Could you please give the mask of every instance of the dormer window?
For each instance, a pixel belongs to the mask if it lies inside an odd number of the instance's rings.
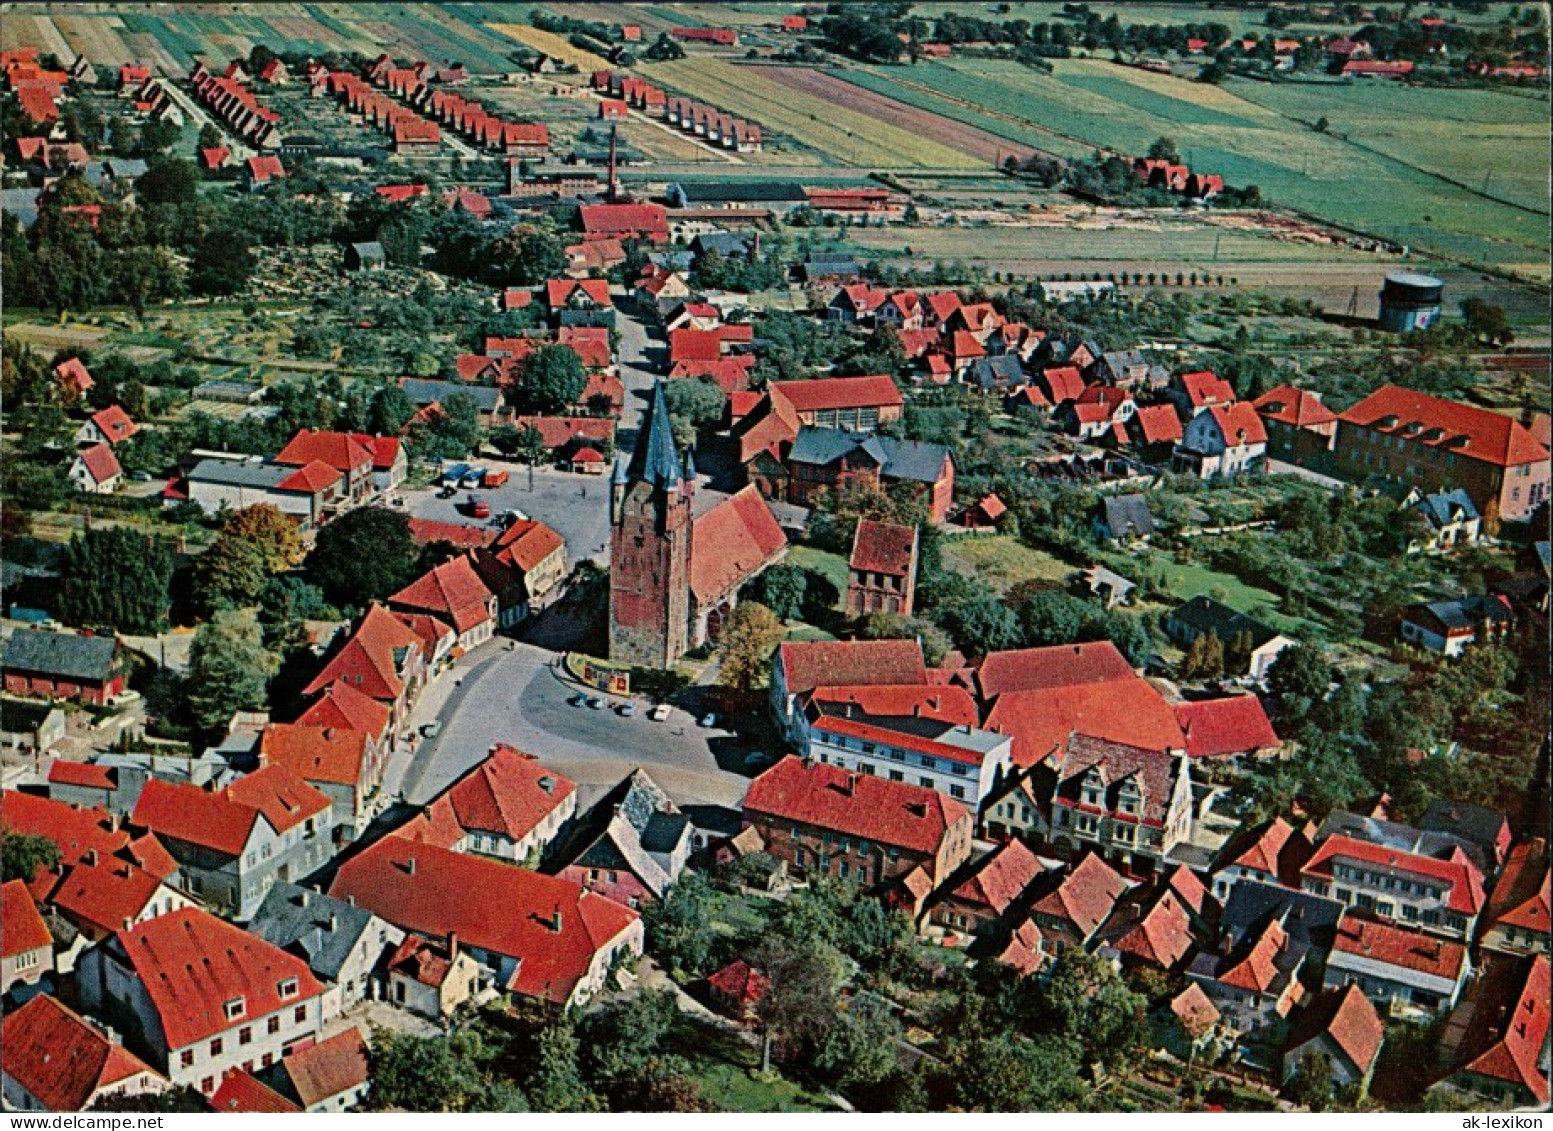
[[[239,997],[224,1002],[224,1010],[226,1019],[231,1020],[239,1019],[245,1014],[246,1008],[245,998]]]
[[[282,999],[286,999],[295,996],[299,990],[298,980],[295,978],[288,978],[281,981],[277,984],[277,990],[279,995]]]

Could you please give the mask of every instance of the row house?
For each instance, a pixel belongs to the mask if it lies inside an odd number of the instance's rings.
[[[289,1052],[317,1041],[323,1029],[323,987],[300,959],[198,908],[186,908],[120,932],[83,956],[78,972],[79,993],[88,1012],[106,1017],[128,1034],[135,1049],[173,1084],[194,1087],[208,1097],[214,1095],[225,1074],[236,1067],[251,1072],[270,1067]]]
[[[351,506],[347,476],[319,460],[299,468],[278,464],[256,456],[216,453],[203,456],[192,467],[169,481],[161,496],[168,507],[191,501],[210,514],[266,503],[295,518],[303,528],[316,527]]]
[[[1459,846],[1452,847],[1447,856],[1434,857],[1385,844],[1373,843],[1338,833],[1321,839],[1309,861],[1301,869],[1302,889],[1331,897],[1348,906],[1383,919],[1397,921],[1439,935],[1463,940],[1472,938],[1477,920],[1486,903],[1482,873]]]
[[[855,688],[867,686],[927,687],[929,680],[919,640],[783,642],[773,655],[769,681],[769,704],[771,713],[786,741],[798,745],[806,733],[806,710],[810,694],[823,685]]]
[[[412,583],[388,598],[390,610],[409,615],[422,614],[431,616],[452,627],[456,635],[456,647],[466,652],[491,639],[497,628],[498,598],[484,583],[468,555],[461,555],[436,566]]]
[[[339,504],[340,508],[359,505],[390,486],[397,486],[407,473],[408,459],[402,444],[395,437],[379,437],[359,434],[301,429],[272,460],[275,465],[300,469],[322,464],[343,477],[343,496]]]
[[[764,772],[751,784],[743,803],[744,826],[758,831],[768,853],[785,863],[797,876],[828,875],[856,881],[864,886],[904,884],[914,913],[921,910],[921,900],[969,859],[975,819],[969,809],[937,790],[790,756]]]
[[[153,778],[145,784],[130,819],[135,826],[154,832],[177,863],[186,889],[203,902],[245,919],[251,916],[274,883],[301,880],[326,864],[334,852],[331,799],[281,764],[269,764],[217,791]]]
[[[303,690],[305,696],[317,695],[336,683],[344,683],[357,692],[389,708],[391,729],[396,730],[403,724],[428,676],[428,652],[423,638],[403,620],[375,602],[328,660],[321,671]]]
[[[1323,985],[1330,990],[1354,984],[1389,1015],[1427,1020],[1454,1007],[1472,972],[1466,943],[1398,926],[1349,911],[1338,925],[1333,946],[1327,957]]]
[[[928,918],[929,923],[950,935],[957,935],[969,941],[972,937],[993,935],[1014,922],[1032,901],[1031,893],[1050,865],[1041,861],[1021,841],[1013,840],[1000,845],[974,864],[971,871],[956,882],[952,878],[934,899]]]
[[[259,743],[259,765],[282,764],[303,781],[328,797],[333,808],[332,825],[338,843],[358,838],[378,812],[378,795],[388,755],[380,734],[348,727],[272,723],[265,727]]]
[[[509,525],[475,553],[474,567],[480,578],[497,598],[497,621],[502,628],[513,627],[552,602],[559,594],[568,570],[566,543],[561,535],[546,524],[533,520],[518,520]]]
[[[202,63],[197,62],[188,77],[193,96],[239,139],[259,150],[278,149],[280,144],[279,114],[261,104],[250,90],[237,78],[213,73]]]
[[[742,119],[690,98],[666,95],[663,106],[663,116],[667,124],[693,136],[704,139],[708,144],[742,153],[760,152],[763,148],[763,130],[758,124]]]

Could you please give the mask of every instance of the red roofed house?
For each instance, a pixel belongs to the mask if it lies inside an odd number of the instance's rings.
[[[1191,871],[1182,865],[1164,882],[1141,894],[1136,890],[1123,898],[1097,936],[1097,946],[1105,956],[1112,957],[1127,970],[1151,969],[1173,973],[1180,971],[1196,946],[1193,928],[1196,916],[1204,910],[1204,890]],[[1188,900],[1197,901],[1195,908]]]
[[[1324,1056],[1330,1065],[1331,1080],[1339,1088],[1355,1088],[1362,1094],[1366,1091],[1385,1038],[1385,1024],[1369,1000],[1357,987],[1350,985],[1344,989],[1327,991],[1316,998],[1300,1015],[1290,1032],[1281,1065],[1281,1076],[1285,1082],[1296,1076],[1311,1057]]]
[[[310,1113],[343,1111],[354,1108],[365,1098],[370,1084],[368,1050],[359,1027],[353,1027],[311,1046],[294,1050],[282,1059],[280,1072],[282,1092],[295,1099],[304,1111]]]
[[[259,755],[260,765],[282,764],[308,784],[330,798],[333,809],[333,824],[336,840],[343,843],[361,834],[378,810],[372,803],[381,782],[388,752],[379,735],[351,728],[271,723],[260,736]]]
[[[123,475],[123,470],[109,443],[99,443],[79,451],[69,468],[67,477],[78,492],[110,494],[118,487]]]
[[[1306,832],[1297,830],[1280,816],[1265,825],[1242,828],[1223,847],[1213,869],[1213,894],[1222,902],[1227,901],[1234,885],[1243,879],[1296,888],[1301,886],[1300,872],[1314,851]]]
[[[1338,429],[1338,415],[1322,404],[1319,395],[1285,384],[1267,392],[1252,403],[1264,422],[1268,437],[1268,457],[1301,466],[1329,467]]]
[[[902,395],[890,376],[822,378],[812,380],[771,382],[767,394],[773,402],[784,402],[799,423],[812,426],[871,431],[879,424],[899,420],[905,410]]]
[[[546,299],[548,308],[553,313],[562,309],[608,309],[613,307],[607,281],[602,279],[552,279],[546,282]]]
[[[845,770],[789,756],[762,774],[750,786],[743,803],[745,826],[758,829],[770,854],[783,861],[798,875],[829,875],[854,880],[866,887],[902,879],[920,867],[936,887],[969,858],[975,818],[968,809],[936,790]]]
[[[115,404],[93,414],[78,430],[74,439],[77,444],[116,444],[127,439],[138,431],[138,427],[122,407]]]
[[[1471,939],[1478,916],[1486,903],[1482,874],[1458,845],[1447,858],[1428,856],[1333,833],[1322,840],[1301,871],[1303,890],[1334,898],[1352,907],[1358,906],[1377,916],[1422,926],[1426,931],[1459,939]]]
[[[1425,1019],[1453,1008],[1472,970],[1465,944],[1366,917],[1362,912],[1344,914],[1326,962],[1324,986],[1330,990],[1354,983],[1373,1001],[1387,1008],[1391,1015]]]
[[[284,178],[287,174],[278,155],[264,154],[250,157],[246,161],[242,173],[243,181],[249,192],[255,192],[267,186],[274,180]]]
[[[1135,677],[1129,680],[1086,683],[1003,693],[992,703],[983,726],[1014,738],[1013,756],[1017,767],[1033,767],[1059,751],[1074,732],[1141,749],[1182,752],[1184,763],[1185,739],[1171,707],[1149,682]]]
[[[977,863],[975,870],[960,883],[937,899],[930,910],[929,921],[944,932],[962,936],[965,943],[973,936],[990,932],[1006,924],[1033,885],[1043,875],[1043,867],[1030,850],[1019,840],[1010,840],[999,846]]]
[[[1483,515],[1496,511],[1504,521],[1524,521],[1549,494],[1549,453],[1516,418],[1389,384],[1340,414],[1335,454],[1337,475],[1355,481],[1385,479],[1407,484],[1427,493],[1463,488]]]
[[[1539,837],[1518,844],[1510,850],[1485,914],[1481,945],[1484,950],[1506,954],[1549,953],[1550,937],[1550,876],[1547,842]]]
[[[545,524],[532,520],[519,520],[508,526],[486,549],[475,556],[475,568],[484,582],[497,595],[499,624],[505,628],[518,624],[535,611],[549,604],[567,575],[567,553],[565,541],[560,534]]]
[[[617,957],[641,954],[644,934],[639,914],[573,883],[495,861],[397,837],[387,837],[342,865],[329,893],[339,898],[349,898],[405,931],[456,942],[492,973],[494,985],[503,991],[565,1007],[580,1005],[603,988]]]
[[[397,727],[409,711],[415,696],[427,678],[427,657],[421,636],[383,606],[373,603],[356,627],[304,691],[303,695],[315,695],[338,681],[350,685],[354,690],[390,707],[392,725]]]
[[[1005,693],[1042,690],[1098,683],[1135,682],[1138,675],[1111,641],[1070,644],[995,652],[985,657],[978,672],[978,689],[983,699],[989,703]]]
[[[300,1114],[301,1108],[260,1081],[247,1069],[235,1068],[226,1071],[216,1092],[208,1100],[211,1110],[218,1113],[251,1114],[255,1115]]]
[[[134,825],[155,833],[178,863],[187,890],[209,906],[230,910],[237,918],[250,918],[275,880],[296,880],[320,868],[333,853],[331,800],[282,764],[269,764],[218,791],[154,778],[146,782],[130,818]]]
[[[878,612],[908,616],[913,611],[918,549],[918,528],[862,519],[857,524],[849,565],[849,578],[845,609],[850,616],[865,616]]]
[[[412,932],[407,935],[387,961],[388,1000],[401,1008],[436,1021],[446,1021],[461,1006],[476,996],[487,979],[481,964],[453,937],[440,942]]]
[[[707,979],[709,995],[726,1014],[743,1023],[750,1023],[756,1019],[755,1006],[764,998],[770,987],[770,979],[743,960],[736,960],[716,972]]]
[[[920,644],[916,639],[899,640],[807,642],[783,642],[774,654],[770,682],[770,707],[787,740],[798,741],[805,732],[803,700],[819,686],[928,685],[928,679]]]
[[[1127,424],[1127,434],[1130,442],[1138,447],[1140,457],[1149,463],[1163,463],[1172,456],[1176,444],[1182,440],[1184,433],[1180,419],[1174,407],[1169,404],[1140,406]]]
[[[1120,900],[1133,884],[1096,854],[1085,855],[1050,891],[1044,894],[1032,907],[1030,918],[1040,931],[1043,957],[1058,958],[1068,947],[1085,948],[1109,918]]]
[[[1238,402],[1231,404],[1215,404],[1198,413],[1186,425],[1182,442],[1178,445],[1174,459],[1175,471],[1199,478],[1231,477],[1260,471],[1264,465],[1267,447],[1267,434],[1261,417],[1250,402]]]
[[[601,204],[582,206],[579,210],[582,227],[588,239],[633,239],[657,243],[668,242],[667,214],[663,206],[651,204]]]
[[[83,955],[77,971],[81,997],[87,1010],[106,1013],[125,1032],[132,1033],[147,1061],[164,1072],[174,1085],[191,1085],[211,1097],[227,1071],[236,1067],[267,1068],[292,1049],[316,1042],[322,1028],[324,989],[302,960],[198,908],[184,908],[123,931]]]
[[[99,941],[130,924],[139,923],[189,905],[194,902],[175,885],[172,874],[162,874],[165,863],[149,870],[123,854],[107,855],[88,849],[74,862],[62,866],[60,879],[48,897],[48,903],[90,941]],[[152,860],[142,857],[146,864],[156,864]],[[176,862],[169,861],[176,870]]]
[[[996,494],[989,494],[964,510],[959,519],[959,525],[969,530],[994,530],[1008,508]]]
[[[1238,1040],[1257,1036],[1286,1017],[1307,996],[1301,977],[1310,947],[1296,945],[1285,928],[1288,916],[1285,911],[1248,930],[1238,940],[1226,932],[1222,954],[1207,949],[1192,961],[1188,976],[1217,1005],[1226,1035]]]
[[[23,879],[13,879],[0,886],[0,993],[8,993],[14,984],[33,984],[45,976],[54,973],[53,937],[38,910]]]
[[[497,598],[481,579],[468,556],[459,556],[437,566],[389,598],[389,608],[399,612],[429,614],[452,626],[458,635],[458,646],[467,651],[490,639],[495,633],[497,622]]]
[[[1360,77],[1402,79],[1410,77],[1414,69],[1414,62],[1407,60],[1397,61],[1360,60],[1351,59],[1343,65],[1341,73],[1346,77]]]
[[[1210,371],[1195,371],[1178,375],[1172,379],[1168,395],[1176,405],[1183,420],[1189,420],[1204,409],[1213,405],[1233,403],[1236,399],[1233,387],[1226,381]]]
[[[1281,738],[1274,731],[1258,696],[1249,694],[1179,703],[1174,708],[1185,738],[1187,755],[1193,759],[1213,759],[1217,760],[1272,756],[1282,748]]]
[[[87,1110],[104,1098],[156,1094],[166,1089],[168,1083],[159,1073],[50,995],[40,994],[0,1019],[0,1042],[6,1053],[0,1064],[0,1088],[7,1110],[19,1112],[77,1112]]]
[[[576,785],[571,780],[541,765],[534,756],[499,743],[486,758],[431,802],[422,814],[394,834],[456,851],[488,856],[520,865],[544,852],[576,813]]]
[[[1450,1067],[1448,1074],[1437,1086],[1465,1095],[1476,1106],[1484,1098],[1509,1107],[1545,1110],[1550,1098],[1547,1052],[1550,1008],[1550,963],[1547,954],[1518,958],[1494,958],[1447,1021],[1441,1041],[1441,1060]]]
[[[344,477],[346,495],[338,504],[342,509],[362,503],[372,495],[374,489],[373,474],[377,458],[377,438],[359,434],[301,429],[274,458],[274,464],[305,469],[315,463],[321,463]],[[393,441],[384,448],[391,468],[397,462],[402,480],[405,460],[401,446],[391,438],[382,438]]]

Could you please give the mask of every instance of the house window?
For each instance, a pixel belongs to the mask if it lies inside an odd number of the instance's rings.
[[[252,1030],[251,1026],[246,1026],[239,1030],[239,1041],[240,1045],[247,1045],[251,1043],[252,1039]]]
[[[261,1066],[267,1068],[271,1066],[274,1058],[272,1053],[264,1053],[261,1059]]]
[[[933,782],[931,778],[924,776],[919,776],[919,784],[926,788],[933,788]]]
[[[298,994],[298,980],[295,978],[288,978],[279,982],[277,987],[279,995],[284,999]]]
[[[958,785],[952,785],[949,790],[951,797],[962,801],[965,797],[965,792],[963,787]]]
[[[221,1056],[224,1048],[224,1043],[222,1038],[216,1038],[211,1040],[209,1046],[211,1057]]]
[[[278,1034],[281,1027],[280,1017],[276,1014],[268,1018],[267,1025],[267,1033],[271,1035]]]
[[[889,780],[897,782],[901,782],[905,779],[902,771],[892,770],[889,773]]]
[[[184,1068],[192,1067],[195,1061],[195,1052],[191,1049],[184,1049],[180,1055],[180,1066]]]
[[[304,1004],[296,1007],[294,1014],[294,1022],[299,1024],[305,1022],[307,1017],[307,1006]]]
[[[228,1020],[234,1020],[242,1016],[245,1011],[245,998],[239,997],[225,1002],[224,1007],[225,1015]]]
[[[200,1087],[202,1092],[208,1094],[214,1092],[215,1082],[213,1077],[208,1076],[202,1079]]]

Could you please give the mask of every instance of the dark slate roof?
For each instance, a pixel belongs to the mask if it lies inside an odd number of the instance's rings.
[[[1506,818],[1500,813],[1486,807],[1437,798],[1430,804],[1418,826],[1426,833],[1445,834],[1464,840],[1481,849],[1487,860],[1484,870],[1491,873],[1498,858],[1501,838],[1506,828]]]
[[[882,473],[891,478],[933,483],[937,481],[941,472],[944,460],[950,453],[945,445],[881,436],[879,440],[886,452],[887,462]]]
[[[38,219],[38,200],[42,190],[32,188],[0,189],[0,213],[16,216],[24,227],[30,227]]]
[[[724,201],[746,203],[804,201],[808,198],[803,188],[795,182],[758,180],[760,181],[727,181],[678,183],[670,189],[677,189],[688,205],[712,203]]]
[[[295,468],[245,460],[211,458],[201,460],[188,472],[188,478],[202,482],[263,489],[274,489],[284,480],[294,474]]]
[[[381,243],[377,241],[370,241],[366,242],[356,243],[351,245],[360,260],[364,261],[370,259],[385,259],[385,252]]]
[[[316,976],[336,982],[341,969],[373,918],[371,912],[341,900],[288,883],[277,882],[268,893],[249,926],[249,932],[303,959]]]
[[[139,178],[148,172],[148,164],[144,159],[138,159],[113,157],[104,162],[106,170],[115,178]]]
[[[415,404],[422,406],[436,402],[456,393],[462,393],[474,399],[480,410],[487,413],[494,412],[501,402],[501,391],[493,387],[468,385],[429,379],[405,378],[400,380],[400,386]]]
[[[677,878],[670,870],[670,859],[689,834],[689,820],[646,773],[639,767],[598,800],[580,821],[562,858],[587,868],[627,868],[659,896]]]
[[[713,232],[699,235],[692,241],[691,248],[698,255],[714,252],[724,257],[747,254],[753,239],[745,234],[726,232]]]
[[[1020,381],[1023,376],[1023,368],[1016,354],[1004,354],[993,357],[976,359],[972,367],[972,374],[975,381],[983,388]]]
[[[1553,544],[1546,540],[1534,542],[1534,551],[1542,568],[1545,573],[1553,572]]]
[[[1220,916],[1221,931],[1236,945],[1258,932],[1271,920],[1282,917],[1282,925],[1289,937],[1291,948],[1324,953],[1330,950],[1335,940],[1337,926],[1345,907],[1339,900],[1243,878],[1234,884]]]
[[[599,326],[613,328],[616,323],[616,312],[612,309],[562,308],[556,312],[557,325],[564,327],[584,327]]]
[[[1468,856],[1480,871],[1491,874],[1497,858],[1496,838],[1503,818],[1489,810],[1480,807],[1437,801],[1430,808],[1425,821],[1433,817],[1433,822],[1416,827],[1339,810],[1331,812],[1316,832],[1317,844],[1334,834],[1436,859],[1448,859],[1458,848]],[[1453,813],[1463,814],[1459,822],[1453,817]]]
[[[647,481],[661,488],[669,488],[683,481],[684,476],[674,443],[671,421],[664,397],[662,381],[654,383],[653,397],[647,413],[640,426],[635,447],[626,470],[627,482]]]
[[[104,681],[110,673],[116,652],[116,640],[112,637],[95,636],[91,637],[32,629],[20,629],[14,632],[7,643],[0,665],[9,671],[28,672],[79,680]]]
[[[1103,503],[1106,527],[1115,539],[1130,536],[1139,537],[1152,535],[1157,528],[1146,498],[1137,494],[1107,496]]]
[[[1197,633],[1212,633],[1226,643],[1243,633],[1249,634],[1254,649],[1260,647],[1279,635],[1274,629],[1205,595],[1199,595],[1174,610],[1169,616],[1170,621],[1193,628]]]
[[[895,479],[905,479],[929,483],[936,482],[949,449],[942,445],[901,439],[877,434],[859,433],[830,428],[801,427],[789,454],[789,461],[818,466],[825,466],[855,451],[865,452],[881,466],[881,475]]]
[[[1472,595],[1455,600],[1427,603],[1408,607],[1409,614],[1414,615],[1425,610],[1447,629],[1469,629],[1482,622],[1508,622],[1514,620],[1512,611],[1501,601],[1494,597],[1482,595]]]
[[[649,252],[647,258],[655,265],[672,271],[689,271],[693,265],[694,256],[691,250],[680,248]]]
[[[1459,488],[1449,492],[1441,492],[1423,497],[1417,504],[1417,508],[1434,527],[1440,528],[1459,520],[1471,521],[1481,516],[1466,491]]]

